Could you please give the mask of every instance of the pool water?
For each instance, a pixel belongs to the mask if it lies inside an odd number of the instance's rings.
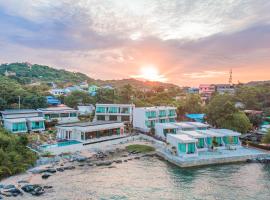
[[[62,147],[72,145],[81,143],[81,142],[74,140],[68,140],[70,141],[59,142],[55,144],[53,144],[41,145],[41,148],[46,149],[58,147]]]

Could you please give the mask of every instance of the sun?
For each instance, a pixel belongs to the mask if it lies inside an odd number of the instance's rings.
[[[142,66],[140,70],[140,74],[138,75],[131,76],[134,78],[137,78],[149,81],[154,81],[165,82],[167,79],[164,77],[165,76],[160,74],[158,68],[156,66],[152,65],[148,65],[146,66]]]

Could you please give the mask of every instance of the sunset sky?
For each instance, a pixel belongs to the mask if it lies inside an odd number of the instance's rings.
[[[15,62],[28,62],[48,65],[54,67],[85,73],[91,77],[101,79],[110,79],[133,78],[164,81],[177,84],[181,86],[196,86],[201,83],[227,83],[229,78],[229,72],[232,67],[234,83],[255,80],[270,80],[270,0],[264,0],[128,0],[10,0],[6,1],[0,0],[0,63]]]

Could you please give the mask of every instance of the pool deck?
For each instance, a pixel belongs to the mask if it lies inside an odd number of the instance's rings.
[[[251,159],[261,157],[265,157],[270,155],[270,153],[256,149],[244,147],[240,147],[236,149],[238,150],[226,150],[226,149],[213,152],[199,152],[199,153],[198,157],[182,158],[179,157],[171,154],[170,152],[165,150],[166,149],[161,149],[157,150],[157,154],[166,160],[178,166],[183,167],[192,167],[208,165],[221,164],[239,162],[244,162],[248,159]]]

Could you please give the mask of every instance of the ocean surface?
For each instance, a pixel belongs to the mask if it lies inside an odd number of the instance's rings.
[[[13,199],[20,199],[65,200],[147,200],[177,200],[181,199],[186,200],[234,200],[238,199],[245,200],[270,200],[270,166],[256,163],[248,164],[234,164],[183,169],[158,159],[154,158],[143,158],[139,160],[133,160],[126,163],[119,164],[115,164],[111,167],[78,167],[72,171],[59,172],[46,180],[37,180],[43,184],[52,185],[54,189],[39,197],[34,197],[27,194],[22,197],[18,197]]]

